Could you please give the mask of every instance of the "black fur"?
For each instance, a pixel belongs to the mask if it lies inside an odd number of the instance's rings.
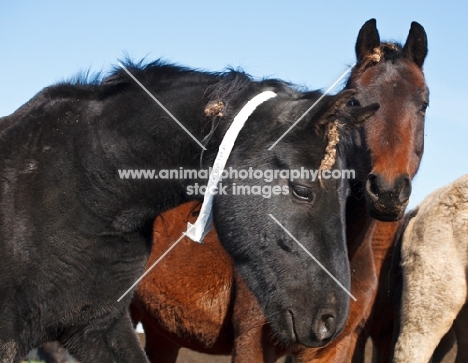
[[[152,222],[158,214],[194,197],[186,194],[186,187],[194,180],[119,180],[118,169],[146,169],[199,168],[201,148],[119,68],[108,77],[88,83],[79,80],[46,88],[14,113],[0,120],[0,247],[2,260],[0,270],[0,361],[18,363],[28,350],[47,341],[57,340],[82,362],[147,362],[133,331],[128,312],[131,293],[118,304],[117,299],[142,273],[150,248]],[[315,337],[317,315],[326,310],[337,316],[338,332],[346,320],[349,298],[266,214],[272,213],[349,289],[349,270],[344,234],[344,205],[346,186],[343,180],[325,180],[323,189],[317,182],[299,180],[316,194],[314,203],[300,204],[291,193],[267,199],[260,196],[220,196],[215,198],[215,223],[222,242],[234,259],[236,265],[263,307],[278,335],[287,344],[299,341],[308,345],[324,344]],[[303,93],[282,82],[273,80],[253,81],[243,74],[235,72],[224,74],[206,73],[159,62],[145,65],[127,63],[126,67],[201,141],[211,120],[204,117],[204,107],[215,96],[226,104],[225,115],[207,142],[207,150],[202,160],[204,167],[210,167],[222,136],[233,117],[250,97],[268,89],[279,95],[259,107],[241,132],[228,165],[237,168],[318,168],[327,142],[324,121],[340,117],[345,123],[355,117],[364,118],[375,110],[341,111],[353,92],[349,91],[325,98],[272,152],[266,150],[319,96],[319,92]],[[275,180],[276,185],[288,185],[288,180]],[[293,314],[294,327],[288,319],[287,310]],[[263,185],[264,181],[252,180],[246,183]],[[340,155],[335,166],[344,164]]]

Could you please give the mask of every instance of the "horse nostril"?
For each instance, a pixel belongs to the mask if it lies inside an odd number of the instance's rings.
[[[411,181],[408,175],[404,175],[402,178],[401,182],[402,186],[399,195],[399,200],[402,204],[403,203],[407,202],[411,194],[412,188]]]
[[[374,174],[369,174],[368,176],[367,185],[367,189],[368,193],[372,194],[373,196],[378,197],[379,192],[379,188],[377,184],[378,179],[376,175]]]
[[[336,322],[335,317],[329,314],[325,314],[319,317],[316,329],[316,335],[318,340],[321,341],[330,340],[336,332]]]

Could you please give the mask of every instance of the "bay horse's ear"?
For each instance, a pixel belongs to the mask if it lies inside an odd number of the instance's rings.
[[[403,48],[404,57],[414,61],[421,69],[428,51],[427,44],[427,37],[426,33],[424,29],[420,24],[416,22],[412,22],[408,37],[406,42]]]
[[[356,44],[356,53],[357,61],[360,63],[366,58],[374,54],[374,49],[380,47],[380,37],[376,25],[376,19],[370,19],[362,26],[359,32]]]

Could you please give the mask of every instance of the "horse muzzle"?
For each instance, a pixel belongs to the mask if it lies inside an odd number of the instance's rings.
[[[384,221],[397,221],[403,217],[406,207],[408,204],[412,188],[411,184],[411,180],[408,174],[404,174],[400,175],[390,182],[388,181],[379,174],[369,174],[366,184],[366,197],[369,214],[374,218]]]

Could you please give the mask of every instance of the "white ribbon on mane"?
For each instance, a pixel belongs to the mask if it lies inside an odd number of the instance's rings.
[[[257,107],[266,101],[276,96],[276,93],[269,91],[265,91],[252,98],[240,111],[236,116],[226,133],[220,145],[209,179],[205,193],[203,203],[196,221],[193,225],[188,221],[187,231],[184,234],[195,242],[203,243],[204,238],[212,228],[212,208],[213,198],[216,193],[211,193],[218,185],[220,178],[238,135],[247,120]]]

